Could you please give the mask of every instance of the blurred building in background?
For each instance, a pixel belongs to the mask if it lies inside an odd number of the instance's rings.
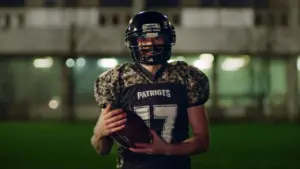
[[[93,94],[93,83],[98,75],[120,63],[131,61],[128,52],[124,46],[124,29],[130,18],[134,13],[144,10],[157,10],[166,13],[176,27],[177,35],[177,44],[174,48],[172,60],[183,60],[197,67],[207,74],[211,83],[211,98],[207,104],[211,119],[225,120],[233,118],[253,120],[263,120],[274,119],[295,121],[299,117],[300,99],[300,45],[299,13],[300,1],[296,0],[149,0],[0,0],[0,119],[30,119],[34,120],[47,119],[96,119],[98,111]]]

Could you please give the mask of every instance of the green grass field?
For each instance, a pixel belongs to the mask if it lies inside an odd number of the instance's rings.
[[[0,124],[0,169],[94,169],[110,169],[115,167],[115,151],[110,155],[103,157],[96,154],[90,145],[90,139],[92,132],[93,124],[79,124],[43,123],[16,123],[10,122]],[[300,168],[300,126],[293,125],[249,124],[215,124],[211,126],[211,147],[208,153],[193,157],[193,169],[290,169]]]

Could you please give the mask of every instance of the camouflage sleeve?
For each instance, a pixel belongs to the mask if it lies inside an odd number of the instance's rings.
[[[94,94],[96,102],[100,108],[105,108],[107,104],[110,104],[115,103],[117,96],[118,92],[117,94],[118,88],[117,90],[118,82],[118,71],[114,69],[108,70],[110,71],[105,72],[99,76],[96,80],[94,84]]]
[[[188,106],[190,107],[194,106],[201,105],[205,104],[209,98],[210,89],[209,86],[209,82],[208,78],[205,74],[195,67],[191,66],[189,66],[188,71],[188,82],[187,86],[188,98]]]

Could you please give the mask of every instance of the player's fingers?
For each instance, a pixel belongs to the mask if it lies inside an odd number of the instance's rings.
[[[123,112],[123,109],[118,109],[105,113],[104,118],[105,119],[107,119],[119,114]]]
[[[115,122],[111,123],[107,125],[107,128],[110,130],[114,128],[116,128],[122,125],[126,125],[125,124],[127,120],[128,119],[121,119],[123,120],[119,120]]]
[[[111,111],[111,104],[108,104],[104,110],[103,113],[105,114]]]
[[[134,145],[138,148],[145,148],[149,147],[149,144],[137,143]]]
[[[106,135],[109,135],[115,132],[122,130],[124,127],[125,129],[125,124],[115,127],[109,128],[111,127],[105,127],[105,131]]]
[[[129,148],[130,151],[137,153],[141,153],[152,154],[152,153],[151,149],[147,148]]]
[[[155,130],[150,130],[152,137],[159,137]]]
[[[124,119],[127,115],[126,113],[123,113],[118,115],[105,119],[105,121],[106,125],[108,125],[117,121]]]
[[[123,112],[125,111],[122,109],[116,109],[111,111],[108,113],[113,115],[113,116]]]
[[[124,127],[125,129],[125,125],[120,125],[122,126],[116,127],[110,130],[111,133],[117,132],[123,129]]]

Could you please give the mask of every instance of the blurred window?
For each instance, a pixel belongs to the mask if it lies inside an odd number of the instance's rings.
[[[223,7],[228,8],[232,7],[241,8],[239,7],[246,8],[254,7],[257,8],[267,8],[269,5],[269,0],[199,0],[199,2],[200,6],[209,7]]]
[[[252,7],[252,0],[219,0],[219,5],[222,7]]]
[[[218,2],[217,4],[217,0],[199,0],[199,2],[200,6],[207,7],[217,6]]]
[[[132,0],[99,0],[99,2],[100,6],[107,7],[130,7],[132,4]]]
[[[268,8],[270,3],[270,0],[253,0],[253,6],[256,8]]]
[[[179,5],[179,0],[146,0],[146,6],[147,10],[149,8],[153,8],[168,7],[178,7]]]
[[[77,7],[78,5],[78,0],[64,0],[64,4],[62,4],[66,7]]]
[[[24,6],[25,4],[25,0],[0,0],[0,7],[15,7]]]
[[[253,86],[251,83],[250,65],[251,61],[250,56],[245,55],[239,56],[228,56],[220,55],[217,64],[218,81],[218,91],[219,93],[224,95],[228,94],[237,95],[252,93],[253,92],[252,88]]]
[[[44,6],[48,7],[52,7],[57,6],[58,2],[57,4],[57,0],[44,0]]]

